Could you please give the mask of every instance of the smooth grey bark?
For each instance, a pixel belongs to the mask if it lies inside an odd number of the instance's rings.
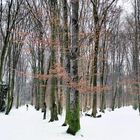
[[[51,23],[51,42],[52,40],[51,49],[51,65],[52,71],[55,67],[56,61],[56,42],[58,35],[58,12],[57,14],[58,10],[58,5],[57,0],[49,0],[49,5],[50,11],[51,21],[50,25]],[[51,115],[50,122],[57,120],[58,120],[57,111],[56,96],[57,92],[56,94],[57,89],[56,91],[57,85],[57,76],[56,78],[55,73],[52,73],[51,82],[51,91],[50,100],[51,98],[50,103],[50,107]]]
[[[69,33],[68,28],[68,5],[67,0],[63,0],[62,2],[63,4],[62,3],[63,7],[63,22],[64,20],[63,25],[64,25],[63,32],[63,40],[64,54],[65,54],[64,57],[64,66],[66,71],[69,76],[70,74],[70,59],[69,46],[68,48],[69,44],[69,42],[68,31]],[[69,111],[70,107],[70,89],[71,88],[67,87],[69,84],[69,80],[66,81],[66,112],[65,121],[63,125],[64,126],[66,126],[68,122]]]
[[[79,48],[78,44],[79,40],[79,33],[78,16],[79,4],[79,0],[71,0],[71,18],[71,40],[70,57],[70,74],[72,83],[78,84],[78,66]],[[75,87],[71,87],[70,90],[70,109],[68,118],[68,122],[69,126],[67,130],[67,133],[71,133],[69,134],[75,135],[76,133],[80,128],[80,121],[79,108],[80,110],[79,103],[79,91]]]

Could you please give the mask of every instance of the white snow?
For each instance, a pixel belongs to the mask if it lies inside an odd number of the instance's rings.
[[[113,112],[106,111],[105,115],[104,113],[101,118],[93,118],[86,116],[87,117],[83,116],[81,118],[81,130],[78,132],[76,136],[72,136],[68,134],[66,134],[67,127],[63,127],[61,126],[64,121],[64,115],[63,117],[59,117],[60,120],[52,123],[48,123],[49,117],[48,115],[46,120],[43,120],[43,115],[40,111],[36,111],[32,106],[29,106],[29,110],[27,112],[25,106],[22,106],[24,107],[20,107],[17,111],[16,109],[12,109],[12,110],[8,116],[5,115],[1,113],[0,116],[0,140],[135,140],[139,139],[140,121],[140,117],[138,111],[133,110],[131,106],[128,107],[124,107],[120,109],[117,109]]]

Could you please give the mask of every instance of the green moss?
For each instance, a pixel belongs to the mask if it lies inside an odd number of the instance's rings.
[[[80,128],[80,122],[79,109],[77,109],[75,113],[75,111],[71,112],[69,112],[68,121],[69,127],[67,131],[67,133],[69,133],[73,135],[77,134],[76,133]]]
[[[138,108],[138,107],[137,103],[134,103],[133,108],[135,110],[139,109]]]
[[[69,126],[68,130],[67,128],[67,133],[74,135],[75,135],[78,130],[80,130],[80,114],[79,110],[80,112],[79,100],[79,98],[76,102],[76,103],[74,108],[70,108],[70,111],[69,109],[67,116],[68,114],[67,118],[67,122]]]
[[[56,77],[52,77],[51,82],[51,108],[50,109],[51,113],[51,117],[50,122],[55,121],[53,120],[58,120],[57,111],[57,106],[55,102],[56,86],[57,81]]]

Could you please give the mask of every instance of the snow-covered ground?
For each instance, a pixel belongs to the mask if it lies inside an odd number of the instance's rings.
[[[47,116],[47,120],[43,120],[43,114],[39,112],[38,112],[31,106],[30,105],[28,111],[26,111],[26,107],[24,106],[17,109],[19,110],[13,109],[10,114],[10,115],[7,116],[3,114],[0,114],[0,140],[138,140],[140,136],[139,137],[140,125],[140,117],[138,111],[134,111],[131,107],[126,107],[119,109],[117,109],[113,112],[106,111],[106,113],[100,118],[96,118],[96,119],[86,116],[88,117],[82,116],[81,119],[81,129],[77,134],[76,136],[73,136],[66,134],[67,127],[63,127],[61,126],[64,120],[64,117],[59,117],[60,120],[56,122],[50,123],[48,123],[49,117],[50,116]]]

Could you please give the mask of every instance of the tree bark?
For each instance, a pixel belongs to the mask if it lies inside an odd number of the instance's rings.
[[[71,30],[71,43],[70,60],[70,74],[72,82],[73,83],[78,84],[78,66],[79,48],[78,44],[79,37],[78,39],[79,33],[78,16],[79,4],[79,0],[71,0],[72,12]],[[68,119],[69,128],[67,129],[67,133],[71,133],[69,134],[75,135],[76,133],[80,128],[80,121],[79,108],[80,110],[79,103],[79,91],[75,87],[71,87],[70,90],[70,109]]]

